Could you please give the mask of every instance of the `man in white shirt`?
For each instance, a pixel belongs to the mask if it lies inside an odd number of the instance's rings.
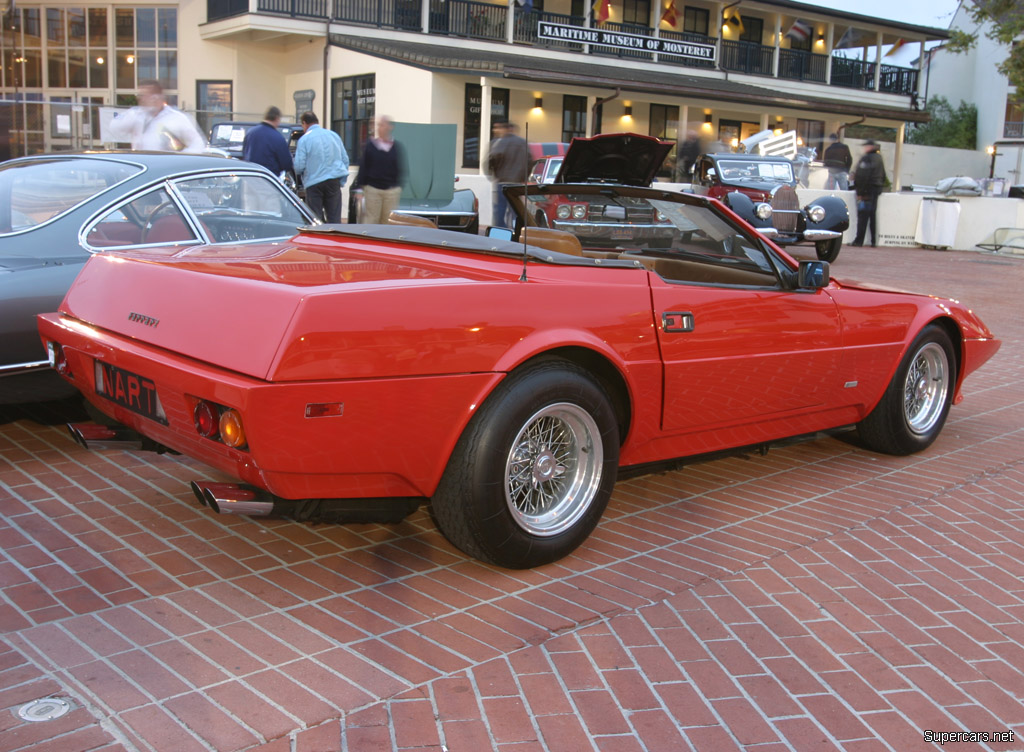
[[[117,115],[110,123],[110,133],[118,141],[130,142],[132,150],[161,151],[181,151],[191,153],[200,153],[206,148],[206,140],[194,121],[181,111],[167,104],[162,87],[158,81],[146,80],[139,83],[138,101],[139,105]]]

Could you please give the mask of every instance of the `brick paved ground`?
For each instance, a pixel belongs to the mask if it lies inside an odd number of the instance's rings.
[[[927,452],[910,458],[881,457],[834,438],[619,483],[604,522],[587,546],[562,563],[527,572],[498,571],[467,560],[440,537],[424,512],[397,526],[318,526],[213,515],[195,504],[186,481],[211,475],[200,465],[178,457],[82,450],[36,412],[6,411],[0,419],[0,751],[67,752],[101,750],[332,752],[339,750],[564,751],[699,750],[936,750],[923,731],[1015,731],[1013,744],[946,743],[943,749],[1024,749],[1024,389],[1022,384],[1024,259],[910,250],[845,249],[834,270],[837,274],[964,297],[1005,341],[999,356],[973,376],[941,439]],[[51,723],[24,723],[13,712],[25,701],[52,695],[71,699],[74,712]]]

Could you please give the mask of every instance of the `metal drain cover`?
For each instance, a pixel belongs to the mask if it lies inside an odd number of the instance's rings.
[[[18,714],[22,719],[32,722],[40,722],[54,720],[63,716],[71,710],[70,702],[57,698],[46,698],[27,703],[18,709]]]

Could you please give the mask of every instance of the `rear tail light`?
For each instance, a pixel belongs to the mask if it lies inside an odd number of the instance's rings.
[[[73,379],[73,375],[70,370],[65,353],[61,345],[55,342],[47,342],[48,357],[51,367],[59,374]]]
[[[226,445],[236,448],[244,446],[246,442],[245,432],[243,428],[240,414],[235,409],[227,408],[221,414],[219,422],[219,428],[221,439]]]
[[[202,400],[196,403],[193,414],[194,422],[197,431],[202,437],[214,439],[217,438],[219,426],[218,408],[212,403]]]

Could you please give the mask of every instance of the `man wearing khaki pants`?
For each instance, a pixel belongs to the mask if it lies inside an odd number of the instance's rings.
[[[402,188],[405,161],[401,146],[392,137],[394,125],[390,117],[381,115],[377,120],[375,136],[366,142],[359,170],[353,188],[363,194],[364,200],[362,222],[381,224],[387,223],[390,215],[398,206]]]

